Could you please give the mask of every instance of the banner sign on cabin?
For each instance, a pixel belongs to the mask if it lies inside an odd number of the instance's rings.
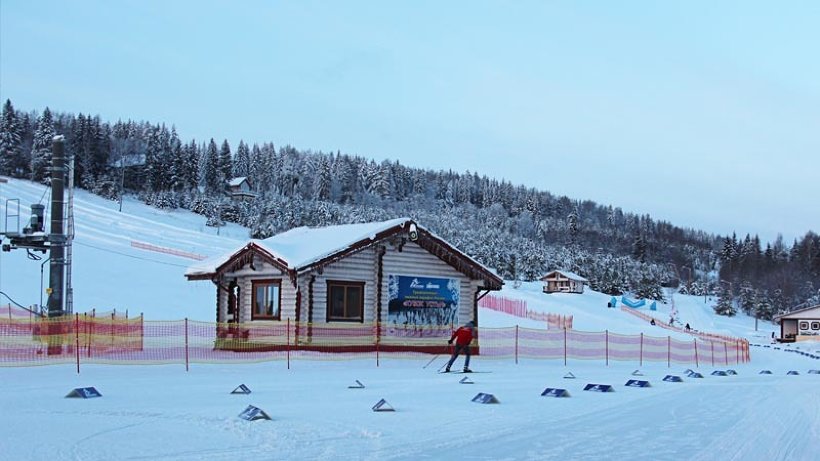
[[[458,308],[460,297],[460,284],[458,279],[395,275],[389,274],[388,279],[388,325],[387,334],[391,336],[408,337],[439,337],[443,335],[443,328],[458,323]]]

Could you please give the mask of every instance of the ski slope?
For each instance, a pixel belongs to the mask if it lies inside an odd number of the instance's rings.
[[[0,460],[379,460],[754,460],[814,460],[819,458],[820,410],[820,374],[807,373],[820,368],[819,360],[768,345],[773,325],[761,322],[755,332],[754,319],[741,315],[730,319],[713,316],[708,299],[674,295],[679,318],[696,329],[746,338],[753,344],[750,363],[735,366],[738,376],[711,376],[718,367],[701,366],[702,379],[687,378],[681,365],[588,361],[494,360],[473,357],[470,368],[490,373],[437,374],[447,357],[420,360],[395,359],[383,354],[378,367],[372,356],[350,361],[303,361],[232,365],[193,365],[188,373],[183,365],[139,366],[84,365],[79,375],[73,365],[0,369],[0,380],[7,391],[0,394]],[[213,321],[214,289],[209,282],[186,282],[182,274],[195,260],[132,248],[131,240],[211,257],[235,247],[245,239],[246,230],[234,225],[216,231],[204,226],[204,218],[182,211],[162,212],[127,199],[120,214],[115,203],[78,191],[76,197],[75,310],[124,308],[152,319],[193,319]],[[544,295],[539,283],[525,283],[516,289],[510,283],[497,295],[526,300],[530,310],[573,315],[575,329],[664,336],[671,333],[607,305],[610,296],[598,293]],[[25,305],[38,303],[41,261],[30,261],[21,250],[0,254],[0,289]],[[45,194],[43,186],[11,179],[0,187],[1,198],[20,197],[26,208]],[[543,328],[541,323],[480,308],[480,326]],[[244,421],[237,416],[250,404],[270,413],[272,421]],[[72,388],[94,386],[104,397],[84,400],[63,398]],[[672,302],[642,311],[667,321]],[[539,395],[547,387],[568,389],[570,398],[550,398]],[[494,394],[501,403],[484,405],[470,401],[479,392]],[[613,385],[612,393],[582,391],[587,383]],[[820,355],[820,343],[805,343],[788,347]],[[630,388],[624,383],[634,377],[650,381],[651,388]],[[395,412],[373,412],[371,406],[384,398]],[[230,395],[230,391],[244,383],[253,391],[248,395]],[[681,384],[662,381],[668,373],[683,377]],[[365,389],[348,389],[357,379]],[[474,384],[459,384],[466,375]],[[570,371],[576,379],[563,378]]]

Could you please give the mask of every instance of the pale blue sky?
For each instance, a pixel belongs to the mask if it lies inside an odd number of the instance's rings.
[[[562,195],[620,206],[625,210],[724,235],[756,233],[769,242],[781,231],[787,243],[811,230],[820,231],[820,1],[540,1],[536,2],[342,1],[86,1],[0,0],[0,99],[11,98],[16,108],[91,113],[113,122],[119,118],[174,124],[183,139],[227,138],[234,149],[240,140],[317,150],[336,151],[423,168],[467,170]]]

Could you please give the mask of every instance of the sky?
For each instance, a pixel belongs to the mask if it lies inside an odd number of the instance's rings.
[[[820,39],[820,4],[812,1],[768,2],[761,1],[621,2],[589,1],[455,2],[299,1],[47,1],[3,0],[0,4],[0,99],[11,99],[17,109],[94,114],[106,120],[128,119],[175,125],[182,139],[227,139],[235,149],[239,140],[358,155],[378,161],[395,160],[412,167],[474,172],[581,200],[587,199],[676,224],[724,235],[758,234],[765,243],[782,234],[787,244],[820,227],[820,180],[820,61],[816,57]]]

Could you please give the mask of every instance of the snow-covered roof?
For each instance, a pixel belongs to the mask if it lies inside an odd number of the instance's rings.
[[[778,322],[782,319],[809,319],[820,318],[820,305],[813,306],[797,310],[774,317],[774,321]]]
[[[229,183],[230,186],[235,187],[240,185],[244,182],[248,181],[247,177],[235,177],[230,180]]]
[[[235,250],[190,266],[184,275],[189,278],[199,278],[214,274],[224,265],[239,255],[246,249],[252,246],[292,271],[300,271],[333,256],[354,248],[360,248],[377,239],[379,235],[396,228],[402,229],[414,223],[410,218],[404,217],[386,221],[355,224],[339,225],[316,228],[302,227],[292,229],[263,240],[253,239]],[[482,265],[467,255],[454,248],[445,241],[417,225],[418,230],[422,230],[445,246],[449,252],[453,253],[490,277],[498,280],[499,287],[504,282],[488,268]]]
[[[546,275],[540,279],[543,280],[552,274],[556,273],[560,274],[566,278],[586,283],[589,283],[589,280],[575,273],[569,271],[561,270],[553,270],[546,274]]]

